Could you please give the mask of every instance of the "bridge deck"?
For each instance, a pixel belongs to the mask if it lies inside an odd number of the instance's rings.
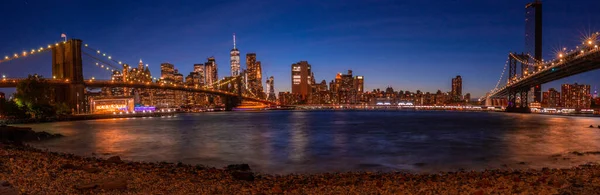
[[[123,87],[140,88],[157,89],[174,90],[191,92],[204,93],[223,96],[228,96],[237,97],[239,94],[230,92],[218,90],[209,89],[201,87],[189,87],[184,85],[162,84],[147,82],[149,83],[129,82],[131,83],[110,81],[96,80],[86,80],[83,84],[87,87]],[[24,79],[4,79],[0,81],[0,88],[15,88],[20,80]],[[277,103],[269,101],[247,96],[242,95],[242,99],[250,101],[264,103],[270,105],[274,105]],[[52,79],[46,79],[47,82],[53,85],[68,85],[72,82],[62,80]]]
[[[600,48],[594,48],[581,53],[577,52],[569,54],[564,58],[556,60],[543,64],[545,68],[540,71],[520,79],[516,82],[510,84],[495,91],[488,96],[492,98],[507,96],[510,89],[526,88],[564,78],[574,75],[600,68]]]

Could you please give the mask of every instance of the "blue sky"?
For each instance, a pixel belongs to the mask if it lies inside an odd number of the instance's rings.
[[[462,75],[464,91],[478,97],[494,87],[502,71],[508,52],[522,52],[524,47],[524,6],[528,1],[515,0],[503,1],[395,1],[389,0],[367,1],[342,0],[320,1],[316,0],[212,1],[83,1],[7,0],[0,6],[0,55],[10,55],[58,41],[61,33],[81,39],[92,47],[105,51],[116,59],[135,65],[140,58],[149,64],[153,75],[160,75],[159,63],[171,62],[185,75],[192,70],[195,63],[204,63],[209,56],[216,56],[220,78],[229,74],[229,52],[232,47],[232,32],[237,34],[237,44],[242,56],[242,67],[245,67],[245,53],[254,52],[262,63],[264,76],[274,76],[276,91],[287,91],[291,89],[290,68],[292,63],[305,60],[312,65],[317,81],[333,79],[336,73],[352,69],[354,74],[365,76],[365,89],[385,88],[391,85],[395,90],[450,91],[452,77]],[[554,49],[562,47],[574,47],[585,33],[600,31],[600,19],[597,12],[600,1],[572,1],[548,0],[544,2],[544,58],[552,58]],[[50,75],[50,55],[45,53],[0,64],[0,72],[10,77],[36,73]],[[556,88],[561,83],[583,83],[595,86],[600,83],[598,70],[543,85]],[[108,73],[95,67],[93,59],[85,59],[84,64],[84,77],[108,78]]]

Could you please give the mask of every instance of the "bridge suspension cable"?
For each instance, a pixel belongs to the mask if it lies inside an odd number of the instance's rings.
[[[500,83],[507,68],[508,67],[509,59],[507,59],[504,66],[501,74],[499,79],[498,79],[497,83],[494,88],[494,89],[491,90],[490,92],[491,92],[497,89]]]
[[[36,49],[35,48],[28,51],[24,51],[16,53],[15,53],[12,55],[6,55],[2,58],[0,59],[0,63],[1,63],[29,56],[39,53],[42,53],[46,51],[51,51],[52,48],[59,46],[60,43],[58,42],[54,44],[48,44],[47,47],[40,47]],[[62,42],[63,45],[66,42]]]
[[[108,67],[109,65],[112,69],[113,72],[115,69],[118,70],[118,68],[114,66],[110,63],[107,63],[107,62],[92,55],[86,52],[82,52],[83,54],[100,62],[107,65]],[[95,64],[98,65],[98,63]],[[107,70],[109,70],[108,68]]]
[[[84,47],[95,52],[96,54],[100,55],[100,54],[104,57],[105,57],[109,60],[120,65],[124,64],[128,64],[123,62],[115,59],[110,55],[102,52],[99,50],[91,47],[90,48],[88,44],[84,44]],[[120,70],[120,68],[114,66],[110,63],[106,63],[105,61],[101,61],[100,59],[93,57],[93,58],[106,64],[108,64],[116,70]],[[159,79],[155,77],[151,77],[150,75],[147,76],[151,79],[155,81],[158,81]],[[132,66],[127,66],[128,71],[129,70],[133,70]],[[86,52],[83,52],[89,55],[87,56],[92,56]],[[136,71],[140,71],[142,70],[138,70]]]

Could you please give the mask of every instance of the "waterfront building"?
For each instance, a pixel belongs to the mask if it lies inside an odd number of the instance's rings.
[[[332,104],[336,104],[338,103],[337,92],[337,85],[336,80],[331,80],[329,83],[329,100]],[[340,80],[341,78],[341,74],[339,74],[340,76]],[[336,77],[338,76],[337,74]]]
[[[329,104],[331,103],[330,98],[330,94],[328,88],[327,83],[324,79],[319,83],[317,83],[312,86],[311,99],[311,104]]]
[[[356,89],[354,86],[354,79],[352,74],[352,70],[348,70],[347,74],[342,74],[341,77],[341,83],[339,84],[338,95],[338,102],[341,104],[352,104],[356,103]]]
[[[560,92],[559,92],[553,88],[549,88],[547,92],[543,92],[542,95],[542,107],[550,108],[554,108],[562,106],[561,105],[561,96]]]
[[[572,108],[579,109],[590,108],[591,104],[590,85],[588,85],[573,83],[575,84],[563,84],[561,87],[561,91],[562,95],[561,98],[561,102],[565,108]]]
[[[454,78],[452,78],[452,89],[451,91],[452,101],[456,101],[457,102],[462,100],[462,79],[460,75],[459,75]]]
[[[354,85],[356,93],[356,99],[357,103],[366,103],[366,100],[364,94],[364,77],[362,76],[355,76],[354,79]]]
[[[311,69],[311,65],[306,61],[301,61],[291,65],[292,94],[297,94],[300,98],[302,100],[306,101],[309,97],[312,91],[311,86],[311,79],[312,81],[311,75],[313,75]]]
[[[240,53],[238,49],[236,47],[236,38],[234,33],[233,36],[233,48],[230,52],[230,61],[231,75],[232,77],[239,76],[240,74]]]
[[[115,98],[109,97],[105,98],[101,97],[89,97],[88,99],[90,107],[90,113],[99,114],[110,114],[122,112],[134,112],[134,101],[132,97],[126,98]]]
[[[278,100],[280,105],[295,105],[303,103],[299,100],[302,100],[301,95],[299,94],[290,93],[289,91],[287,92],[279,92]]]

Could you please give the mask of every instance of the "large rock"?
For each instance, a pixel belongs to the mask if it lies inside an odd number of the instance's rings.
[[[227,171],[249,171],[251,170],[248,164],[230,164],[232,165],[228,165],[226,168]]]
[[[113,156],[109,158],[105,161],[108,163],[121,163],[123,162],[120,158],[119,156]]]
[[[31,129],[32,128],[26,127],[3,126],[0,126],[0,141],[5,142],[20,143],[30,141],[36,141],[45,140],[53,138],[62,137],[62,135],[58,134],[52,134],[45,132],[36,132]]]

